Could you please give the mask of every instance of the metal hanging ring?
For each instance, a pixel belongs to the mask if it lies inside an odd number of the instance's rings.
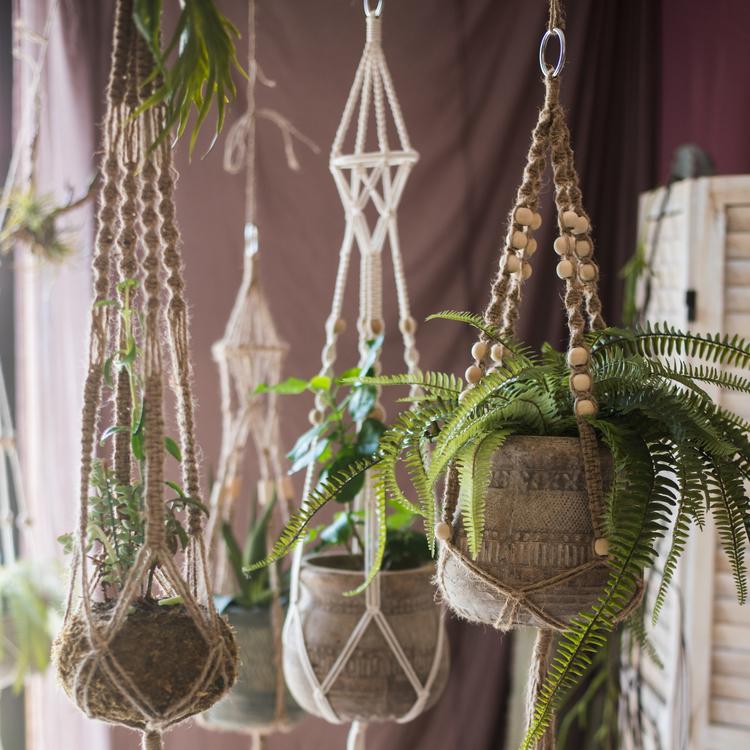
[[[379,18],[382,13],[384,2],[384,0],[379,0],[374,8],[371,7],[371,0],[363,0],[364,13],[367,18],[374,17]]]
[[[544,77],[550,77],[554,78],[558,77],[564,68],[566,55],[566,45],[564,32],[559,28],[556,27],[545,32],[540,45],[539,54],[539,62],[540,68]],[[557,62],[554,67],[547,64],[545,58],[547,46],[550,40],[555,35],[559,42],[559,54]],[[367,0],[365,0],[365,4],[367,5]]]

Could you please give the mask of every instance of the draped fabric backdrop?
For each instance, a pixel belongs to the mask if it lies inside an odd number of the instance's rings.
[[[406,189],[400,211],[401,238],[415,319],[445,308],[482,311],[497,257],[542,94],[536,51],[547,19],[544,0],[385,0],[384,46],[414,146],[422,155]],[[258,60],[278,86],[258,89],[258,106],[276,108],[323,148],[320,156],[299,148],[301,173],[287,171],[278,132],[266,120],[259,123],[259,214],[262,278],[281,333],[291,345],[287,374],[311,375],[317,368],[343,226],[342,209],[327,167],[327,155],[364,42],[361,0],[258,0]],[[620,303],[617,272],[633,248],[637,193],[653,183],[656,168],[659,15],[661,4],[650,0],[571,0],[568,4],[568,63],[563,87],[588,210],[594,218],[606,317],[616,322]],[[55,536],[73,527],[77,497],[80,393],[86,342],[91,216],[90,207],[70,219],[79,228],[80,254],[64,267],[50,270],[24,263],[17,277],[22,447],[39,542],[52,550]],[[217,377],[209,346],[220,337],[240,278],[242,252],[243,177],[225,175],[220,164],[223,141],[207,156],[188,163],[183,143],[178,147],[178,214],[183,232],[201,442],[206,466],[217,461],[220,428]],[[63,198],[68,184],[82,190],[94,168],[106,76],[112,3],[99,0],[61,0],[62,21],[55,25],[45,86],[40,163],[41,186]],[[492,631],[451,623],[453,675],[443,700],[429,713],[410,725],[373,727],[368,747],[377,749],[500,750],[504,736],[510,640]],[[53,750],[60,746],[100,750],[134,748],[137,737],[122,730],[110,732],[77,716],[47,683],[32,688],[32,750]],[[559,344],[563,332],[560,293],[551,246],[555,223],[548,196],[534,273],[525,295],[522,334],[535,344],[545,339]],[[472,335],[455,324],[437,322],[422,326],[418,334],[423,367],[464,371]],[[345,729],[310,719],[290,734],[271,739],[269,750],[343,748]],[[245,737],[209,734],[195,727],[172,732],[167,748],[233,750],[248,747]],[[283,434],[287,446],[303,428],[310,404],[301,397],[283,402]],[[392,290],[386,285],[387,329],[395,335],[385,354],[385,371],[397,366],[399,352]],[[15,0],[18,15],[40,30],[48,0]],[[241,30],[246,26],[245,0],[224,0],[220,4]],[[242,94],[229,112],[230,123],[245,110]],[[350,298],[346,317],[353,322],[355,299]]]

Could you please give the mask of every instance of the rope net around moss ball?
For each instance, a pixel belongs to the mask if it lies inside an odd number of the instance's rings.
[[[182,483],[186,497],[199,501],[200,489],[195,432],[188,329],[179,233],[175,222],[174,175],[170,146],[164,141],[151,147],[165,120],[161,105],[134,116],[156,84],[149,79],[154,60],[133,23],[133,0],[118,0],[104,130],[104,149],[97,232],[93,258],[94,294],[92,303],[88,361],[83,400],[79,521],[64,627],[55,647],[58,675],[71,698],[86,715],[143,730],[145,748],[160,748],[162,731],[216,701],[234,682],[237,656],[233,636],[214,608],[207,568],[202,512],[196,503],[187,510],[187,538],[182,571],[165,535],[165,488],[164,379],[169,374],[175,398],[180,441]],[[95,598],[98,582],[91,569],[88,546],[88,504],[101,414],[110,410],[120,425],[131,425],[134,407],[124,368],[116,375],[114,405],[103,403],[104,365],[118,354],[126,338],[122,318],[109,301],[127,294],[122,282],[135,280],[130,303],[142,322],[138,343],[142,356],[145,539],[112,602],[106,605]],[[151,625],[159,652],[154,654],[168,700],[160,701],[148,669],[135,673],[122,664],[128,657],[124,645],[147,620]],[[112,463],[118,484],[131,485],[136,460],[128,431],[120,431],[114,439]],[[162,598],[179,597],[180,605],[160,607],[154,602],[143,604],[144,591],[154,590]],[[187,660],[188,644],[201,656],[192,666]]]

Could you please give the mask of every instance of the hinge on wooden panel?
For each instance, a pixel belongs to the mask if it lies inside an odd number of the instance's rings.
[[[687,312],[687,318],[688,322],[694,322],[696,319],[697,293],[695,289],[688,289],[686,292],[685,301]]]

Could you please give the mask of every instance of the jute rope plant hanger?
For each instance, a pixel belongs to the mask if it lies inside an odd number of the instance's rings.
[[[209,556],[217,591],[230,592],[225,550],[221,549],[222,523],[232,524],[241,492],[247,444],[251,440],[258,466],[257,496],[250,499],[256,519],[277,498],[271,514],[278,514],[282,525],[289,520],[289,504],[294,488],[282,468],[277,401],[276,393],[256,393],[259,385],[279,382],[289,345],[279,335],[259,277],[259,246],[257,221],[256,128],[258,116],[268,119],[279,127],[284,139],[288,168],[299,170],[292,139],[296,137],[317,153],[319,148],[276,111],[256,108],[255,88],[258,82],[270,87],[276,84],[263,74],[256,59],[256,1],[250,0],[248,7],[248,59],[247,110],[228,132],[223,164],[227,173],[245,172],[245,210],[243,276],[223,337],[211,349],[219,371],[222,417],[222,440],[217,475],[212,488]],[[265,613],[226,614],[236,629],[242,657],[240,676],[231,694],[201,718],[208,727],[251,733],[254,748],[262,748],[265,735],[287,730],[303,713],[290,698],[283,678],[281,582],[277,562],[269,566],[272,596],[268,624]],[[271,717],[262,698],[272,687],[274,697]],[[267,544],[271,542],[275,529],[272,521],[266,525]],[[241,690],[247,699],[235,695]]]
[[[194,427],[187,317],[178,230],[175,224],[174,175],[170,148],[164,144],[149,148],[165,119],[162,106],[136,114],[150,92],[149,75],[154,63],[134,25],[132,0],[118,0],[104,131],[103,181],[93,262],[94,280],[88,366],[84,389],[79,520],[73,568],[64,627],[54,647],[58,676],[68,695],[88,716],[142,730],[145,749],[160,749],[162,731],[216,702],[235,680],[237,655],[233,635],[214,609],[206,561]],[[145,536],[111,604],[94,601],[96,581],[91,574],[88,507],[106,364],[117,357],[126,340],[126,323],[107,302],[117,293],[120,305],[131,304],[143,320],[137,347],[142,351],[144,500]],[[183,575],[178,568],[174,550],[167,546],[164,463],[164,339],[168,344],[180,437],[182,479],[185,496],[194,500],[188,512]],[[117,485],[129,486],[133,478],[135,455],[130,430],[119,430],[115,436],[112,461]],[[134,407],[128,373],[124,367],[117,372],[114,411],[118,425],[131,425]],[[148,597],[152,590],[162,594],[164,607]],[[168,298],[164,307],[161,296],[165,279]]]
[[[597,287],[598,267],[594,260],[589,218],[583,207],[567,123],[558,97],[565,52],[564,22],[559,1],[551,0],[549,26],[540,46],[540,62],[547,94],[532,139],[524,174],[509,220],[508,234],[483,320],[500,331],[502,340],[513,341],[518,318],[522,285],[531,275],[530,260],[537,248],[533,233],[542,224],[538,210],[542,179],[548,155],[552,167],[559,232],[553,248],[560,257],[556,272],[565,283],[564,305],[567,313],[570,389],[580,438],[542,437],[510,437],[493,458],[494,476],[489,490],[485,541],[476,560],[470,558],[465,532],[458,524],[459,471],[451,466],[446,482],[441,519],[435,530],[440,543],[437,582],[446,603],[461,617],[505,630],[521,624],[539,627],[529,679],[529,721],[550,663],[555,631],[564,629],[577,614],[594,604],[607,582],[609,547],[604,526],[604,489],[611,480],[611,456],[599,445],[593,429],[583,418],[597,413],[585,336],[586,324],[593,330],[605,329]],[[485,374],[503,362],[504,349],[483,333],[472,349],[473,362],[464,375],[470,387],[480,387]],[[553,36],[560,42],[560,57],[554,69],[545,62],[546,45]],[[535,747],[546,750],[554,748],[554,729],[551,725]],[[640,601],[642,586],[619,615],[624,618]]]
[[[290,604],[284,630],[284,664],[286,680],[300,705],[334,724],[353,720],[347,747],[351,750],[363,750],[368,720],[411,721],[435,701],[446,683],[448,668],[448,653],[442,613],[434,605],[431,589],[431,566],[410,570],[378,573],[362,598],[342,598],[362,581],[362,573],[325,566],[337,560],[332,555],[304,561],[301,542],[294,550]],[[416,372],[418,355],[415,344],[416,323],[411,316],[398,236],[397,209],[407,177],[419,157],[411,145],[381,45],[382,0],[374,8],[365,0],[366,43],[332,148],[330,167],[347,215],[330,316],[327,320],[320,375],[333,377],[337,340],[346,328],[342,310],[349,265],[355,244],[360,254],[358,340],[361,357],[368,353],[368,342],[385,332],[382,307],[382,253],[387,241],[390,246],[399,310],[399,325],[404,345],[404,360],[410,372]],[[364,513],[364,569],[371,570],[378,543],[377,515],[384,512],[369,475],[357,500]],[[394,679],[404,679],[414,699],[387,695]],[[425,642],[434,643],[433,656],[417,666],[415,645]],[[378,149],[366,150],[368,124],[374,110]],[[386,116],[390,112],[399,140],[397,149],[389,145]],[[344,153],[344,144],[359,106],[352,153]],[[308,497],[314,483],[314,466],[308,466],[303,497]],[[378,214],[374,229],[370,230],[365,211],[370,203]],[[363,659],[378,665],[372,676],[359,673]],[[318,400],[310,418],[314,424],[325,405]],[[383,417],[383,408],[378,402],[373,411]],[[346,696],[336,689],[345,681]],[[375,679],[381,672],[391,677]]]

